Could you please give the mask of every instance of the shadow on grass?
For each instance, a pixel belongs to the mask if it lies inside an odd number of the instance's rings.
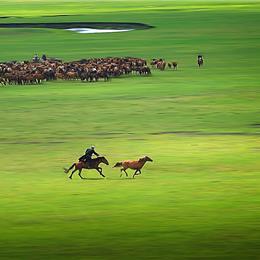
[[[113,179],[109,178],[109,181],[125,181],[138,180],[139,178],[137,177],[133,178],[131,175],[131,177],[125,178],[121,178],[119,177],[118,179],[114,179],[113,177]],[[143,177],[141,178],[140,179],[144,180],[149,179],[153,179],[151,178]]]

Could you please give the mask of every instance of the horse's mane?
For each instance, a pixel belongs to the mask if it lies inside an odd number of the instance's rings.
[[[91,159],[94,160],[98,160],[106,158],[103,156],[98,156],[98,157]]]

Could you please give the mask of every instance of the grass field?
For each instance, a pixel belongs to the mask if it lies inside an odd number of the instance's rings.
[[[126,1],[68,1],[64,0],[46,1],[15,0],[0,2],[0,16],[12,16],[0,19],[0,23],[17,22],[61,22],[68,21],[119,22],[138,22],[156,26],[149,30],[110,34],[84,35],[56,29],[0,29],[0,61],[31,59],[34,53],[42,53],[67,60],[92,57],[121,56],[134,56],[149,59],[159,57],[179,61],[179,71],[154,71],[151,77],[122,77],[111,81],[92,84],[62,81],[44,83],[40,86],[13,86],[0,88],[0,206],[1,217],[0,259],[223,259],[259,259],[259,242],[260,194],[259,190],[260,114],[259,66],[260,54],[260,1],[254,1]],[[111,166],[104,166],[105,179],[100,179],[96,172],[83,172],[90,180],[80,180],[76,174],[71,182],[61,169],[68,166],[82,154],[87,146],[95,144],[99,153],[106,155]],[[142,174],[135,179],[120,178],[118,169],[110,168],[114,163],[123,159],[135,159],[145,154],[149,155],[155,161],[146,165]],[[201,69],[196,68],[196,57],[199,52],[205,55],[205,66]]]

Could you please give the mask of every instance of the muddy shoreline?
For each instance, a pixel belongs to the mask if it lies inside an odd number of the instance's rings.
[[[142,30],[154,28],[155,27],[146,24],[140,23],[130,23],[108,22],[64,22],[62,23],[0,23],[0,28],[42,28],[61,29],[82,28],[104,29],[129,29]]]

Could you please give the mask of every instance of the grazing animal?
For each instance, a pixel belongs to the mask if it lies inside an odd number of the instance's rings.
[[[6,80],[5,79],[0,77],[0,83],[2,86],[6,85]]]
[[[76,72],[70,71],[66,73],[68,74],[65,75],[65,79],[69,80],[73,80],[77,79],[78,75]]]
[[[152,59],[151,63],[150,63],[152,67],[154,67],[162,71],[164,70],[167,64],[166,65],[166,61],[160,58],[161,59]],[[169,67],[169,64],[168,65]]]
[[[172,66],[174,70],[177,70],[178,63],[176,62],[172,62]]]
[[[173,68],[173,70],[177,70],[178,63],[176,62],[171,62],[173,63],[168,63],[168,67],[169,69]]]
[[[136,72],[137,72],[141,75],[151,75],[151,71],[149,67],[147,66],[143,66],[145,67],[136,68]]]
[[[80,161],[76,163],[73,163],[69,169],[64,168],[64,172],[67,173],[74,168],[74,169],[69,177],[71,180],[73,175],[77,170],[79,175],[81,179],[84,179],[81,174],[82,169],[93,169],[97,170],[102,177],[105,177],[102,172],[102,168],[100,167],[99,166],[100,163],[105,163],[103,164],[109,165],[109,163],[105,157],[98,157],[94,159],[87,163],[89,164],[84,163],[86,162]]]
[[[153,68],[156,66],[159,60],[157,59],[152,59],[152,60],[150,64]]]
[[[166,66],[166,62],[164,61],[160,61],[156,64],[156,68],[162,71],[164,70]]]
[[[128,178],[128,173],[125,171],[129,168],[135,170],[133,177],[134,178],[136,174],[141,174],[141,170],[143,166],[144,166],[147,161],[153,162],[153,160],[147,156],[145,156],[137,160],[126,160],[121,162],[117,162],[114,166],[115,167],[121,167],[120,172],[121,170],[121,173],[120,178],[122,175],[123,170]]]

